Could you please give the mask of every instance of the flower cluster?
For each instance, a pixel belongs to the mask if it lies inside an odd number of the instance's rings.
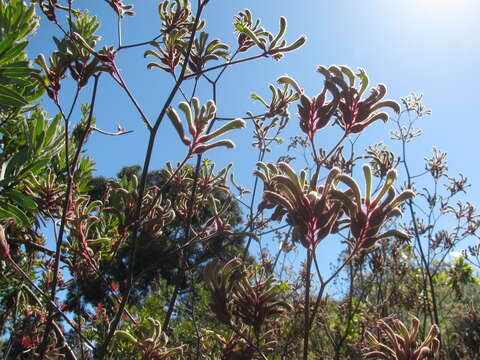
[[[368,87],[369,79],[363,68],[356,74],[346,66],[331,66],[327,68],[319,65],[317,71],[324,75],[325,79],[324,87],[320,94],[311,98],[302,93],[301,102],[298,106],[298,115],[300,119],[300,128],[312,141],[316,132],[326,127],[334,116],[335,123],[341,127],[346,136],[350,134],[360,133],[368,126],[378,120],[388,121],[388,114],[379,110],[390,107],[396,114],[400,113],[400,106],[393,100],[382,100],[386,94],[386,87],[382,83],[371,89],[371,94],[364,99],[363,95]],[[359,88],[356,83],[357,78],[359,82]]]
[[[255,175],[262,179],[265,185],[264,199],[260,205],[261,208],[276,208],[272,218],[279,220],[287,213],[287,223],[293,226],[293,236],[309,249],[314,249],[323,238],[335,231],[348,227],[353,238],[352,247],[353,252],[371,248],[379,239],[391,236],[409,237],[399,230],[391,230],[379,234],[380,229],[389,218],[402,215],[399,207],[404,201],[414,196],[412,191],[406,190],[397,196],[396,192],[392,185],[396,177],[396,170],[390,170],[387,175],[385,183],[373,200],[371,199],[372,193],[372,176],[370,167],[365,165],[364,170],[366,189],[365,197],[362,197],[359,187],[353,178],[341,172],[337,167],[331,169],[323,185],[317,187],[315,178],[308,182],[304,170],[299,177],[287,163],[269,164],[257,163],[263,171],[255,170]],[[340,181],[349,188],[345,191],[340,190],[335,187]]]
[[[439,351],[440,343],[438,338],[439,330],[438,326],[432,325],[430,330],[425,340],[420,344],[417,343],[416,338],[419,330],[420,322],[415,316],[411,318],[412,331],[408,331],[405,325],[399,320],[395,320],[392,327],[386,322],[382,320],[378,323],[381,331],[386,337],[385,341],[377,339],[373,334],[367,331],[367,338],[376,350],[369,351],[364,355],[366,359],[381,359],[404,360],[416,360],[429,359]]]
[[[188,129],[192,138],[187,137],[179,116],[175,109],[171,107],[168,107],[167,114],[179,135],[182,142],[189,147],[189,151],[188,156],[199,154],[216,147],[221,147],[234,148],[234,143],[230,140],[218,140],[214,142],[210,141],[227,132],[234,129],[244,128],[246,125],[244,120],[240,119],[235,119],[231,121],[214,131],[210,132],[214,120],[216,115],[216,106],[212,100],[208,101],[206,105],[200,106],[198,98],[193,98],[190,104],[182,101],[179,105],[180,110],[183,112],[188,124]]]

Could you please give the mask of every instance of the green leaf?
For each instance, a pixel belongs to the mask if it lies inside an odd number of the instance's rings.
[[[10,37],[8,37],[0,41],[0,63],[2,63],[8,61],[9,59],[2,57],[2,54],[7,51],[7,49],[11,47],[13,43],[13,39]]]
[[[59,127],[59,123],[61,118],[61,114],[59,113],[53,120],[50,124],[46,132],[45,138],[45,142],[48,144],[52,139],[56,132]]]
[[[6,218],[10,217],[15,218],[17,217],[12,213],[7,210],[0,207],[0,219]]]
[[[24,106],[28,104],[28,102],[25,98],[15,91],[3,85],[0,85],[0,105],[3,105],[18,107]]]
[[[5,53],[0,54],[0,63],[5,63],[9,61],[11,61],[17,58],[24,51],[28,44],[28,42],[24,41],[12,47],[6,49]]]
[[[26,209],[31,210],[36,210],[37,207],[35,203],[31,198],[24,194],[18,191],[14,190],[10,190],[6,192],[5,191],[4,195],[15,201],[18,205]]]
[[[30,171],[35,174],[36,174],[48,164],[49,164],[50,160],[50,158],[44,158],[46,159],[41,159],[33,163],[23,170],[23,175]]]
[[[28,156],[27,152],[23,151],[20,151],[15,154],[10,160],[8,164],[5,173],[7,177],[17,175],[19,171],[27,161],[28,160]]]
[[[36,70],[28,67],[28,62],[16,62],[18,63],[13,63],[4,65],[0,65],[0,77],[14,78],[30,76],[31,72],[36,72]]]
[[[17,221],[18,223],[24,225],[24,226],[28,226],[30,225],[30,221],[26,214],[20,209],[13,205],[9,204],[3,204],[0,208],[0,218],[9,217],[14,217]]]

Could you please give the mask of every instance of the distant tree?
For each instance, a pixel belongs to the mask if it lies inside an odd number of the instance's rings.
[[[425,360],[433,358],[472,360],[478,358],[478,281],[469,261],[478,254],[478,247],[470,247],[467,255],[450,263],[451,250],[465,239],[479,239],[480,216],[472,204],[457,199],[468,187],[466,176],[453,177],[447,174],[446,154],[436,149],[419,172],[409,166],[407,144],[421,134],[415,120],[429,114],[416,94],[402,99],[403,105],[386,98],[387,86],[370,83],[366,72],[341,65],[319,66],[320,88],[312,97],[290,76],[281,76],[269,87],[271,98],[251,94],[261,111],[247,112],[244,118],[217,116],[217,85],[228,67],[260,59],[279,60],[305,43],[304,35],[292,42],[286,41],[287,20],[281,16],[277,32],[267,31],[248,9],[234,15],[235,42],[230,46],[206,34],[205,8],[216,1],[163,0],[159,4],[160,32],[139,43],[123,44],[123,23],[134,7],[117,0],[98,2],[109,5],[117,18],[117,44],[98,49],[100,21],[79,2],[63,0],[32,0],[59,33],[52,56],[37,55],[35,62],[42,70],[33,68],[24,51],[39,22],[33,6],[21,0],[0,1],[0,348],[7,360],[89,360],[180,360],[355,359],[359,358]],[[106,78],[118,85],[135,107],[148,135],[143,169],[137,165],[124,167],[114,179],[92,176],[94,161],[85,155],[85,146],[94,132],[121,137],[130,131],[107,132],[95,127],[97,93]],[[131,66],[120,69],[116,64],[128,47],[151,59],[146,68],[167,73],[173,83],[156,117],[147,116],[123,77]],[[255,179],[251,190],[238,185],[230,171],[234,163],[219,170],[207,156],[212,148],[233,149],[234,141],[224,137],[248,126],[254,131],[250,141],[259,161],[251,165]],[[155,150],[164,144],[155,140],[167,121],[184,146],[183,159],[154,172],[149,167]],[[402,156],[395,155],[381,142],[359,150],[357,140],[374,123],[387,122],[394,113],[392,138],[399,141]],[[279,137],[289,122],[291,105],[296,105],[298,132],[290,141],[289,154],[272,163],[267,155],[284,140]],[[334,241],[344,246],[336,264],[327,269],[321,265],[330,261],[321,247]],[[35,102],[44,91],[59,114],[51,117]],[[258,241],[259,256],[254,261],[249,257],[252,241]],[[202,104],[197,95],[206,89],[211,99]],[[330,149],[323,140],[331,134],[338,138]],[[90,91],[89,104],[78,104],[85,91]],[[62,86],[68,74],[73,86]],[[332,297],[328,292],[337,285],[339,289]],[[448,231],[443,220],[455,225]]]
[[[176,219],[162,229],[162,234],[151,239],[144,239],[143,244],[138,247],[134,269],[135,285],[133,289],[130,302],[135,304],[142,299],[154,285],[164,279],[168,285],[175,285],[180,262],[181,253],[178,249],[181,239],[184,234],[184,220]],[[103,276],[87,277],[70,284],[67,302],[72,309],[77,308],[75,303],[82,296],[84,300],[95,305],[99,303],[108,303],[109,293],[108,284],[113,283],[118,284],[121,289],[128,278],[129,264],[129,256],[132,244],[127,242],[124,246],[119,246],[116,252],[116,256],[100,262],[99,271]],[[208,242],[198,242],[189,247],[187,262],[187,266],[198,281],[202,279],[201,274],[206,263],[215,259],[225,261],[241,254],[244,247],[244,235],[224,235],[220,234],[210,238]],[[99,200],[114,196],[111,191],[111,184],[121,182],[128,183],[141,176],[141,166],[135,165],[123,167],[117,175],[117,179],[107,179],[103,177],[93,177],[90,181],[89,193],[92,201]],[[169,177],[167,170],[150,171],[147,176],[147,186],[162,188],[162,197],[175,203],[181,195],[172,185],[163,186]],[[224,191],[213,192],[214,197],[219,200],[220,204],[230,204],[224,216],[229,219],[229,228],[233,231],[240,228],[243,223],[240,209],[236,201],[229,200],[229,194]],[[207,205],[200,209],[191,225],[197,227],[206,222],[213,215]],[[194,171],[191,167],[185,167],[186,173]],[[182,283],[182,290],[187,286],[186,282]]]

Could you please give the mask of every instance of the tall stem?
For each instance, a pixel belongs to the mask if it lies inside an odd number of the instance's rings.
[[[73,183],[75,175],[75,170],[77,166],[84,143],[90,130],[95,103],[99,79],[100,75],[96,75],[93,88],[90,111],[86,126],[83,132],[74,156],[73,163],[67,169],[68,178],[65,199],[63,205],[61,223],[58,237],[56,240],[56,248],[52,282],[51,289],[51,301],[55,303],[56,292],[57,288],[61,255],[61,250],[66,224],[67,213],[72,200]],[[40,360],[44,358],[47,347],[49,335],[53,328],[53,315],[55,311],[55,307],[49,304],[49,310],[48,319],[41,346],[39,350]],[[67,125],[73,109],[71,109],[69,115],[66,119]],[[75,105],[78,94],[78,89],[74,102]],[[69,154],[67,151],[65,157],[68,159]],[[68,139],[68,133],[66,133],[66,139]],[[65,131],[67,132],[68,128],[66,127]]]
[[[429,262],[428,262],[422,245],[420,236],[420,232],[417,225],[416,216],[413,206],[413,200],[409,199],[407,203],[413,225],[415,238],[418,245],[421,259],[426,275],[427,275],[428,285],[432,299],[431,302],[433,313],[434,321],[439,327],[440,325],[435,288]],[[406,158],[406,142],[404,139],[402,142],[402,162],[407,175],[407,184],[410,189],[412,187],[410,170],[407,163]],[[438,335],[439,340],[441,340],[441,334]],[[427,298],[427,302],[430,303]],[[400,127],[398,123],[396,124]]]
[[[142,202],[146,189],[147,177],[153,152],[156,135],[168,108],[173,100],[183,81],[184,80],[196,32],[204,5],[199,1],[192,32],[190,36],[184,61],[179,77],[170,93],[159,114],[153,126],[149,128],[150,135],[140,182],[138,189],[138,194],[137,205],[135,215],[137,229],[141,218]],[[129,277],[126,289],[123,296],[122,301],[111,324],[110,329],[103,343],[99,344],[96,350],[96,358],[103,359],[107,352],[108,347],[118,326],[127,303],[134,283],[134,266],[137,250],[137,242],[138,231],[134,231],[133,239],[134,243],[129,256]]]
[[[163,328],[167,329],[174,309],[175,303],[179,293],[180,288],[184,280],[187,264],[189,251],[188,247],[181,250],[181,257],[180,270],[172,297],[170,301],[166,316],[163,324]],[[194,181],[191,194],[189,201],[187,219],[185,227],[185,243],[189,242],[191,234],[191,226],[193,215],[193,210],[200,168],[201,166],[201,155],[197,155],[197,161],[194,176]]]
[[[312,261],[312,257],[311,250],[307,248],[307,250],[306,278],[304,306],[304,344],[303,359],[308,360],[309,335],[310,333],[310,276]]]

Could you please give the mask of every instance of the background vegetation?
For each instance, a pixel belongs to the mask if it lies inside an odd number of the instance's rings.
[[[123,43],[122,23],[134,15],[133,6],[118,0],[105,0],[118,21],[116,44],[99,48],[99,18],[72,1],[39,0],[30,2],[0,0],[0,265],[1,349],[4,359],[360,359],[478,359],[480,351],[479,283],[475,273],[480,266],[478,238],[479,217],[472,203],[464,199],[470,186],[465,176],[449,174],[445,153],[435,149],[419,170],[410,162],[409,144],[421,135],[416,122],[430,114],[419,95],[411,94],[396,101],[386,98],[386,85],[371,83],[365,70],[339,65],[318,65],[319,88],[311,96],[289,75],[280,76],[264,95],[252,94],[257,111],[245,110],[246,116],[217,116],[217,95],[235,90],[220,88],[224,74],[241,64],[267,58],[279,61],[305,44],[305,36],[287,37],[287,20],[281,17],[275,30],[265,29],[248,9],[234,15],[233,26],[237,42],[228,45],[208,34],[207,8],[216,6],[214,1],[161,0],[158,5],[160,32],[139,43]],[[126,164],[114,179],[94,176],[95,161],[85,153],[87,144],[108,137],[129,137],[131,132],[120,125],[114,133],[97,127],[95,111],[103,80],[109,78],[125,95],[146,130],[144,164]],[[171,83],[162,85],[164,100],[155,116],[147,114],[124,78],[130,68],[120,69],[117,63],[127,49],[137,50],[148,60],[130,65],[166,73]],[[244,187],[233,173],[235,162],[222,168],[213,160],[218,151],[235,153],[233,138],[251,144],[259,159],[253,166],[252,188]],[[184,147],[183,160],[154,169],[151,161],[155,152],[168,150],[161,139],[160,124],[171,128]],[[42,16],[53,25],[55,51],[48,55],[25,53]],[[382,122],[396,127],[364,148],[358,145],[358,138]],[[337,260],[327,257],[323,249],[333,242],[342,246]],[[394,154],[382,141],[391,137],[402,151]],[[53,105],[51,115],[38,103],[42,96]],[[297,128],[295,137],[281,138],[287,126]],[[320,146],[319,135],[335,140],[330,147]],[[288,153],[278,154],[277,144],[288,143]],[[111,98],[111,107],[118,106],[119,99]],[[451,252],[465,249],[452,260]]]

